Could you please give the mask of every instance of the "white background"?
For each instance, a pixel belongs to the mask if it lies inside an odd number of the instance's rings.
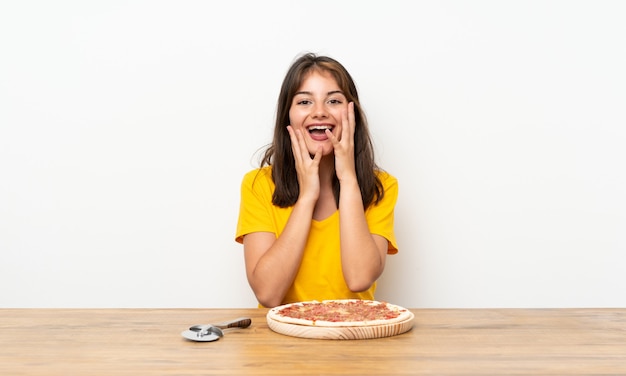
[[[257,164],[258,150],[270,141],[279,86],[289,65],[303,51],[328,54],[344,63],[356,81],[372,128],[379,163],[399,179],[400,191],[395,221],[400,253],[389,258],[376,298],[411,307],[602,307],[626,306],[626,181],[624,163],[626,156],[626,2],[617,1],[240,1],[4,1],[0,3],[0,307],[253,307],[257,305],[245,278],[241,245],[234,242],[241,176]]]

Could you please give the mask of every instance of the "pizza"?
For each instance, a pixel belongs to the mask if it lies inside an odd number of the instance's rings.
[[[314,301],[291,303],[273,308],[268,311],[267,318],[282,323],[307,326],[326,327],[342,327],[373,326],[397,323],[411,319],[414,315],[405,308],[385,302],[370,300],[347,299],[343,300],[334,300]]]

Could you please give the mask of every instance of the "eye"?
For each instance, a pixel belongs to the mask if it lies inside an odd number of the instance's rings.
[[[333,104],[341,104],[344,102],[340,99],[334,98],[328,100],[328,103]]]
[[[307,99],[301,99],[296,102],[297,105],[306,105],[311,104],[311,101]]]

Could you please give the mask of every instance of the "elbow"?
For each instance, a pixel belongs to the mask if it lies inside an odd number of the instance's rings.
[[[272,308],[278,306],[282,304],[282,298],[277,297],[275,294],[264,294],[260,292],[255,291],[255,295],[257,300],[260,305],[266,308]]]
[[[382,273],[382,268],[379,269],[370,271],[371,272],[357,271],[348,272],[344,270],[344,279],[346,284],[350,291],[355,292],[362,292],[367,290],[371,288],[378,278]]]
[[[343,261],[342,269],[345,282],[349,290],[355,293],[366,291],[372,287],[372,286],[383,273],[385,265],[385,259],[383,255],[380,259],[374,257],[371,261],[363,262],[359,263],[351,262],[348,260]]]
[[[346,280],[346,283],[350,291],[355,292],[362,292],[368,290],[372,285],[374,281],[372,281],[368,279],[363,278],[359,279],[357,278],[353,278],[349,280]]]
[[[259,279],[252,275],[248,275],[248,281],[249,285],[253,292],[258,303],[263,307],[268,308],[272,308],[281,305],[284,297],[284,292],[281,293],[280,288],[275,288],[265,283],[263,279]]]
[[[257,298],[258,303],[263,307],[266,308],[273,308],[281,305],[281,303],[280,301],[272,300],[265,300]]]

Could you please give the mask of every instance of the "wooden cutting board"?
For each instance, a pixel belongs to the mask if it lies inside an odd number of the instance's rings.
[[[280,322],[268,317],[267,318],[268,325],[270,329],[278,333],[290,336],[315,339],[367,339],[387,337],[398,335],[407,332],[413,328],[414,315],[412,312],[409,319],[399,322],[390,324],[369,326],[333,327],[307,326]]]

